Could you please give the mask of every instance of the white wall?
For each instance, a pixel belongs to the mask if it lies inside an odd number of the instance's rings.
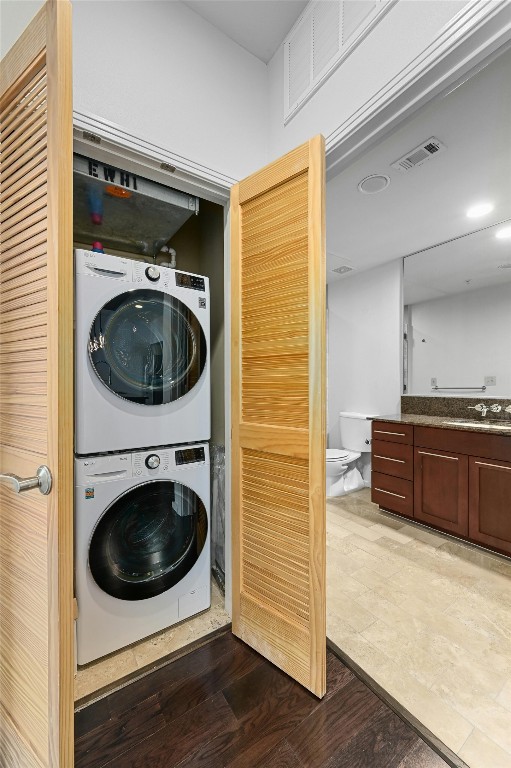
[[[402,356],[402,263],[400,259],[382,266],[356,275],[351,275],[328,286],[328,438],[330,447],[340,447],[339,426],[339,411],[344,410],[379,415],[389,415],[400,411]]]
[[[4,56],[42,6],[44,0],[0,0],[0,60]]]
[[[432,395],[430,378],[436,377],[439,386],[450,387],[483,385],[485,376],[496,376],[497,386],[488,387],[484,397],[506,397],[511,390],[511,357],[508,350],[511,327],[511,282],[500,285],[481,289],[416,304],[410,307],[413,346],[409,355],[410,365],[410,379],[409,394]],[[481,399],[481,392],[452,392],[453,396],[471,396]],[[448,396],[450,392],[438,392],[438,396]]]
[[[76,110],[95,114],[119,125],[133,134],[177,154],[234,178],[241,178],[267,162],[267,67],[179,1],[158,2],[135,0],[131,2],[73,0],[74,106]]]
[[[467,0],[401,0],[284,128],[284,49],[281,45],[268,67],[177,0],[156,1],[148,0],[73,0],[74,109],[99,115],[139,137],[231,177],[241,178],[320,131],[327,137],[416,56],[435,35],[465,4]],[[2,54],[10,45],[42,3],[37,1],[2,0]]]
[[[441,28],[466,4],[466,0],[400,0],[347,58],[288,124],[284,127],[284,46],[280,47],[269,64],[269,104],[270,125],[269,152],[271,160],[318,133],[328,136],[359,109],[419,54],[430,43]]]

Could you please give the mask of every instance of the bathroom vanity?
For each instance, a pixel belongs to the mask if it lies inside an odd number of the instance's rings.
[[[427,416],[404,414],[400,416],[380,418],[372,423],[372,500],[382,508],[511,556],[511,422],[476,422],[472,425],[444,416]]]

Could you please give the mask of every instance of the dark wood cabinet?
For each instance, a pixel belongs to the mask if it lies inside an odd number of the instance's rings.
[[[469,505],[469,536],[474,541],[497,549],[511,555],[511,463],[507,462],[477,457],[469,457],[469,486],[470,490]]]
[[[413,480],[413,446],[398,443],[386,442],[379,440],[373,440],[372,445],[372,470],[381,473],[401,478],[407,480]]]
[[[399,423],[394,424],[374,420],[372,426],[372,465],[371,500],[383,509],[413,518],[413,426]]]
[[[379,505],[383,509],[401,514],[408,517],[413,517],[413,482],[400,478],[377,472],[373,470],[372,475],[371,500]]]
[[[412,425],[402,424],[398,422],[394,423],[390,423],[374,420],[372,424],[372,434],[373,440],[382,440],[386,442],[391,442],[407,444],[413,444],[413,434],[414,428]]]
[[[459,430],[376,420],[373,422],[372,459],[372,482],[371,499],[385,510],[399,514],[506,554],[511,555],[511,436],[466,430]]]
[[[416,447],[414,458],[414,518],[452,533],[464,536],[468,536],[468,456],[461,454],[444,452]]]

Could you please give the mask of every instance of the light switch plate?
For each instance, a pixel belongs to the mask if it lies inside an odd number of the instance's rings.
[[[485,377],[484,378],[484,385],[487,386],[496,386],[496,377],[494,376],[487,376]]]

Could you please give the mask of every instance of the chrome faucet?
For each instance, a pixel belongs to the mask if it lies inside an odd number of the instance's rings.
[[[502,408],[500,404],[496,403],[490,406],[483,403],[480,403],[475,406],[468,406],[468,408],[476,410],[482,414],[482,417],[485,417],[488,411],[492,411],[490,412],[495,413],[501,412]],[[511,406],[507,406],[506,411],[511,412]]]
[[[484,418],[490,408],[486,405],[484,403],[480,403],[475,406],[468,406],[469,409],[473,409],[481,413]]]

